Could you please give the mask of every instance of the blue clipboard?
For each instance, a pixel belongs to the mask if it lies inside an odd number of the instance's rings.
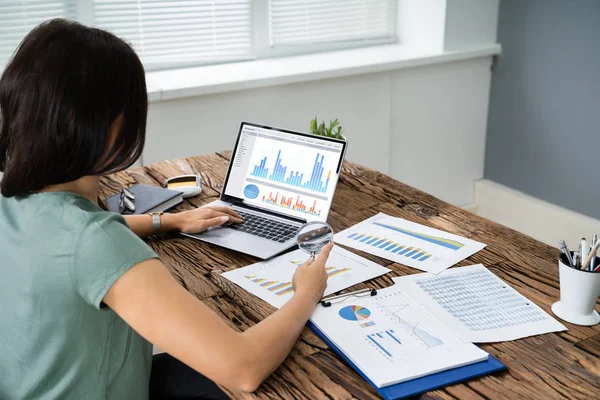
[[[499,360],[490,355],[488,360],[449,370],[426,376],[386,387],[379,388],[368,378],[363,373],[356,365],[345,356],[343,352],[328,339],[310,320],[307,325],[319,337],[364,379],[375,388],[384,399],[389,400],[403,399],[412,396],[467,380],[473,378],[507,369]]]

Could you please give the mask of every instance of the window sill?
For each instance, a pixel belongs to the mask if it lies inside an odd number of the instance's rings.
[[[397,69],[415,67],[494,55],[501,53],[501,45],[495,44],[466,50],[447,52],[422,51],[398,44],[282,58],[264,59],[235,63],[151,72],[146,73],[149,101],[153,102],[278,85],[388,71]]]

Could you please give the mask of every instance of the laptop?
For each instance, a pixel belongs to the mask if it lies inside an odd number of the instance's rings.
[[[343,140],[280,129],[246,122],[242,122],[236,140],[220,199],[208,205],[229,206],[243,217],[244,223],[213,228],[201,233],[184,235],[264,259],[274,256],[296,245],[296,233],[303,224],[312,221],[326,221],[330,209],[346,149],[346,144]]]

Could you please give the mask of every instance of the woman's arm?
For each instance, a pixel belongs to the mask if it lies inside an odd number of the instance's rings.
[[[162,233],[177,231],[188,233],[199,233],[211,227],[219,226],[229,221],[236,223],[243,222],[239,214],[227,207],[216,207],[208,206],[173,214],[167,213],[161,215]],[[139,237],[146,237],[154,235],[151,216],[147,214],[143,215],[125,215],[124,217],[131,230]]]
[[[178,284],[158,260],[149,260],[136,265],[122,276],[112,287],[104,298],[104,302],[118,314],[134,329],[149,341],[217,383],[237,391],[253,391],[284,361],[318,302],[322,296],[327,284],[327,276],[324,265],[333,245],[329,245],[321,253],[316,261],[308,263],[298,268],[294,277],[295,294],[282,308],[258,324],[241,333],[230,328],[212,311]]]

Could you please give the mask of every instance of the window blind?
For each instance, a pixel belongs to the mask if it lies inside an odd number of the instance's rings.
[[[0,0],[0,72],[9,60],[25,35],[33,28],[43,22],[55,18],[76,18],[76,9],[74,1],[31,0],[14,1],[6,0]]]
[[[371,40],[391,41],[395,40],[396,5],[394,0],[269,0],[270,41],[271,47],[290,45],[305,45],[329,43],[356,42]]]
[[[23,37],[39,23],[54,18],[68,18],[111,31],[132,44],[142,59],[147,70],[173,68],[234,61],[263,57],[282,56],[393,42],[396,38],[396,2],[392,0],[98,0],[0,0],[0,71],[12,55]]]
[[[109,30],[132,44],[147,68],[154,69],[229,61],[252,58],[252,40],[251,0],[217,0],[211,1],[195,0],[185,1],[163,0],[92,0],[93,25]]]

